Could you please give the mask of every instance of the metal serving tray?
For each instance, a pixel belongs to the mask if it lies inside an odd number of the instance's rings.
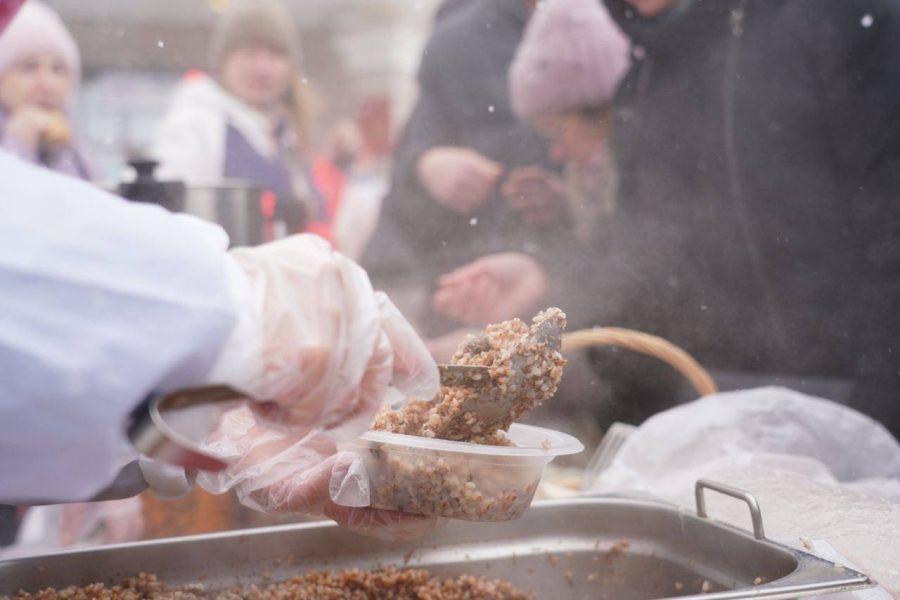
[[[439,575],[471,574],[506,579],[542,598],[557,600],[607,598],[621,600],[679,597],[709,600],[750,598],[785,599],[866,587],[873,584],[865,575],[765,539],[758,505],[750,494],[702,479],[697,485],[698,515],[661,502],[615,497],[594,497],[538,502],[519,520],[501,523],[449,522],[424,538],[405,544],[390,544],[357,536],[328,523],[309,523],[119,545],[0,562],[0,595],[93,582],[116,583],[141,571],[156,573],[170,586],[196,584],[210,591],[237,584],[276,582],[311,569],[380,568],[389,565],[426,568]],[[703,490],[709,488],[740,498],[750,505],[754,534],[706,518]]]

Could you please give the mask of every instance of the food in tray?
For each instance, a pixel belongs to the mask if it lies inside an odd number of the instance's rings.
[[[343,448],[362,454],[370,480],[370,504],[374,507],[477,521],[503,521],[521,516],[530,504],[544,467],[554,454],[549,440],[543,437],[535,441],[523,433],[516,440],[508,433],[511,423],[554,395],[560,382],[565,361],[558,350],[559,334],[565,326],[565,315],[559,308],[550,308],[536,315],[530,327],[518,319],[488,326],[480,335],[468,338],[463,342],[451,361],[452,365],[487,366],[490,380],[484,388],[445,387],[431,400],[413,399],[399,409],[384,409],[377,416],[372,428],[375,432],[397,433],[430,439],[434,442],[381,443],[374,438]],[[489,422],[480,420],[476,414],[460,413],[472,394],[486,394],[489,401],[505,394],[509,411]],[[522,446],[540,448],[541,457],[517,456],[512,448]],[[478,451],[469,444],[511,447],[510,453]],[[556,344],[534,334],[547,329],[555,330]],[[450,436],[437,434],[446,431],[449,420],[454,422]]]
[[[490,382],[485,388],[453,387],[442,387],[437,396],[429,401],[413,400],[397,410],[385,408],[376,417],[372,430],[484,444],[503,445],[509,444],[503,433],[514,422],[554,395],[560,382],[565,361],[557,346],[546,340],[537,341],[536,332],[549,323],[558,332],[565,328],[566,316],[559,308],[550,308],[536,315],[530,327],[518,319],[490,325],[479,336],[470,336],[464,340],[451,360],[452,365],[488,367]],[[509,411],[499,421],[483,422],[476,413],[460,414],[471,397],[480,394],[495,402],[509,400]],[[460,426],[446,427],[451,421],[459,422]],[[517,370],[521,370],[521,377],[516,377]]]
[[[115,586],[96,584],[79,587],[73,586],[58,590],[50,588],[36,593],[19,592],[12,600],[194,600],[205,599],[228,600],[272,600],[288,598],[300,600],[460,600],[476,598],[486,600],[533,600],[534,596],[517,588],[508,582],[467,575],[443,578],[431,575],[426,569],[398,569],[390,567],[379,571],[368,571],[356,569],[337,571],[312,571],[282,582],[262,585],[238,586],[219,591],[205,591],[199,586],[169,589],[155,575],[143,573]]]

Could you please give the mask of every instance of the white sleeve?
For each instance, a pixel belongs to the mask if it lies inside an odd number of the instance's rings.
[[[227,239],[215,225],[171,214],[158,207],[128,203],[83,182],[34,167],[0,151],[0,417],[0,502],[25,503],[30,500],[75,500],[89,497],[109,482],[118,466],[117,453],[124,439],[124,426],[129,412],[151,392],[205,382],[236,320],[225,249]]]

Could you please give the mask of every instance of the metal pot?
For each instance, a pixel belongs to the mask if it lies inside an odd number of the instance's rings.
[[[261,187],[244,180],[223,180],[208,184],[188,185],[179,181],[159,181],[154,174],[157,162],[149,160],[134,160],[129,163],[136,171],[135,181],[122,183],[119,187],[119,194],[132,201],[157,204],[173,212],[183,212],[221,225],[229,235],[231,246],[252,246],[283,236],[286,229],[277,215],[274,196]]]
[[[275,237],[274,213],[265,216],[263,202],[266,197],[265,189],[240,180],[227,180],[215,185],[187,185],[180,211],[218,224],[223,227],[230,237],[230,246],[252,246],[260,244]]]

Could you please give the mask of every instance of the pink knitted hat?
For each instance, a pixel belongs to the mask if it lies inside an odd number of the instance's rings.
[[[74,76],[74,81],[78,82],[80,75],[80,55],[74,39],[55,11],[37,0],[27,0],[0,34],[0,76],[15,62],[31,54],[42,52],[49,52],[61,57]]]
[[[586,107],[598,107],[612,102],[619,83],[629,66],[629,42],[610,16],[600,0],[542,0],[537,6],[510,69],[510,88],[512,109],[521,119],[530,119],[539,115]]]
[[[4,30],[8,24],[18,11],[24,0],[0,0],[0,34]]]

